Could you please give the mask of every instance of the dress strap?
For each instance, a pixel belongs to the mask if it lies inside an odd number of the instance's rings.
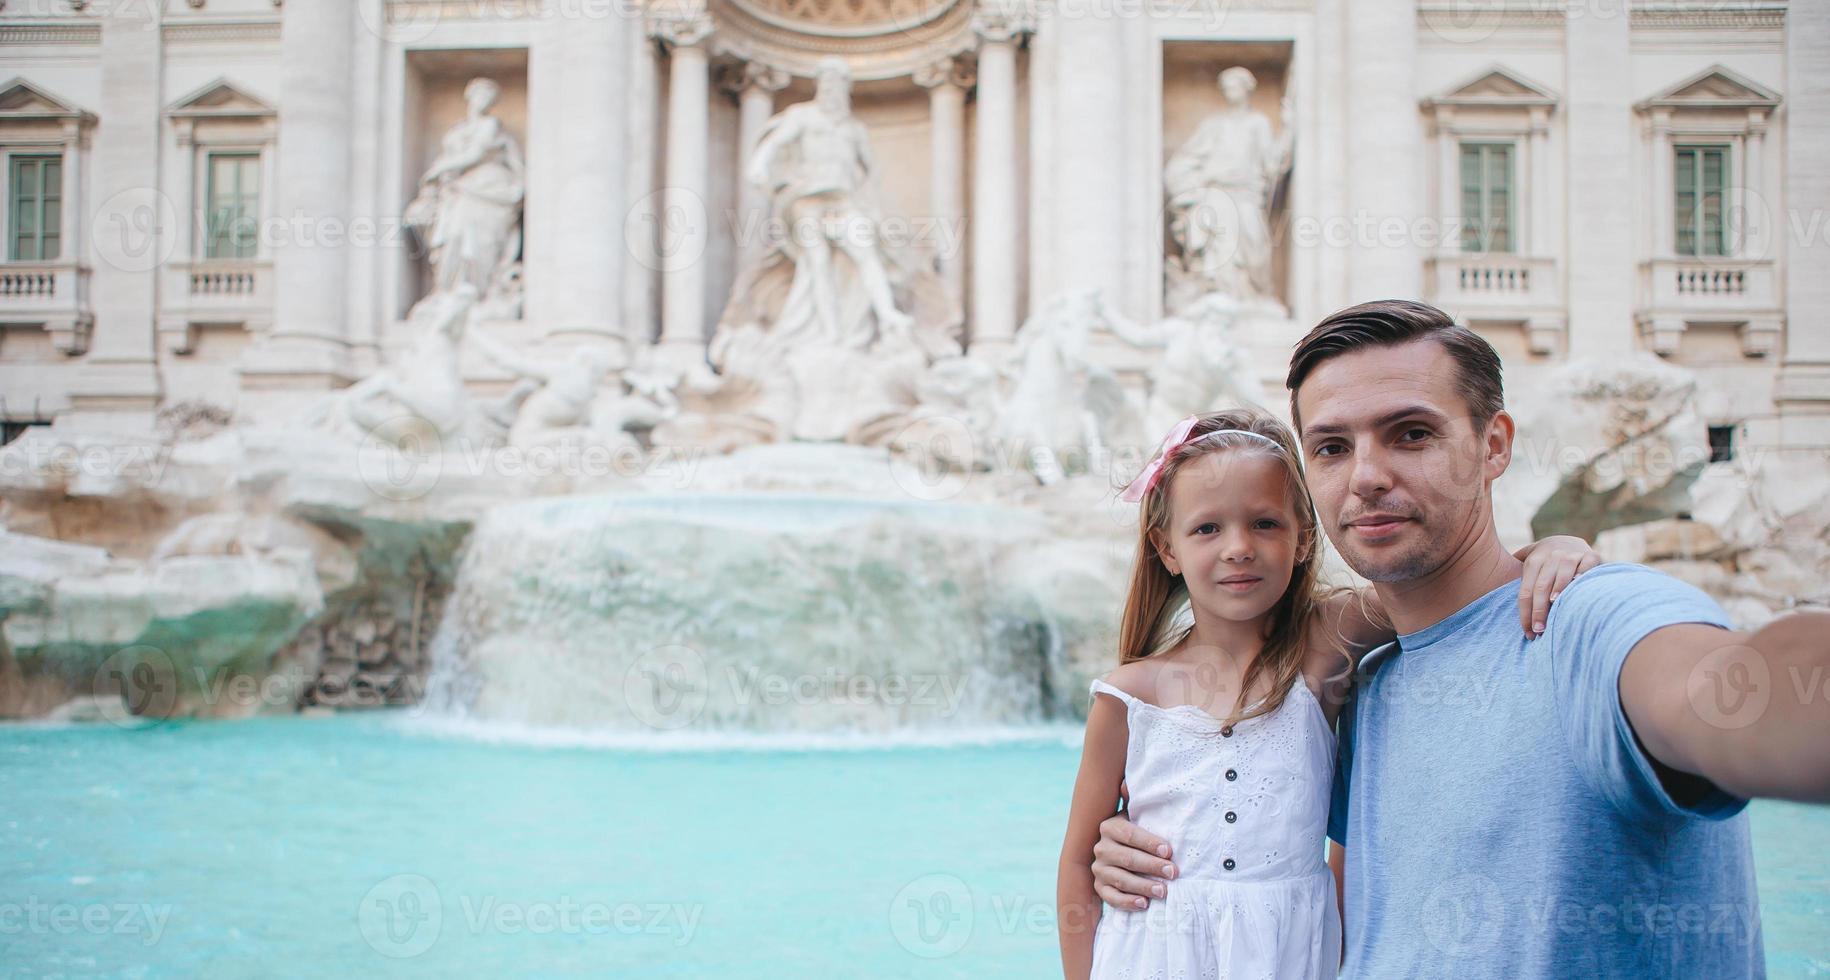
[[[1141,701],[1136,697],[1101,679],[1096,678],[1091,681],[1090,693],[1105,693],[1116,697],[1126,704],[1127,708],[1137,705]]]

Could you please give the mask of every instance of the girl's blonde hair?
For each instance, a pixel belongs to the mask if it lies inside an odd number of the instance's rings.
[[[1299,676],[1318,603],[1334,591],[1320,582],[1322,540],[1313,503],[1300,466],[1297,442],[1285,424],[1259,408],[1240,408],[1200,415],[1188,438],[1179,445],[1167,448],[1161,471],[1141,501],[1137,548],[1120,633],[1121,664],[1161,654],[1177,646],[1194,628],[1185,582],[1168,571],[1150,538],[1153,529],[1166,535],[1170,512],[1167,493],[1175,474],[1190,461],[1226,450],[1279,459],[1284,466],[1297,526],[1299,555],[1286,591],[1268,613],[1263,648],[1247,669],[1228,723],[1276,711]],[[1267,698],[1247,712],[1245,696],[1265,674],[1273,680]]]

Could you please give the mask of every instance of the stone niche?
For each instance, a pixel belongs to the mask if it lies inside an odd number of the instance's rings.
[[[1166,40],[1162,46],[1162,158],[1155,163],[1156,206],[1164,208],[1163,171],[1171,157],[1193,136],[1203,121],[1227,107],[1217,79],[1221,71],[1236,65],[1250,70],[1257,82],[1249,100],[1250,108],[1269,118],[1274,136],[1282,137],[1286,123],[1281,105],[1291,78],[1292,42],[1285,41]],[[1292,305],[1290,280],[1291,246],[1289,231],[1289,179],[1277,184],[1270,202],[1269,230],[1272,246],[1271,277],[1276,298],[1288,308]],[[1163,270],[1177,248],[1165,219],[1162,236]],[[1314,149],[1298,144],[1293,155],[1299,160]],[[1165,276],[1158,279],[1166,286]]]
[[[884,79],[855,78],[852,89],[852,115],[868,129],[877,206],[885,222],[886,232],[908,247],[906,254],[931,262],[942,248],[953,248],[955,256],[963,253],[964,224],[941,228],[931,201],[932,131],[928,93],[906,76]],[[741,207],[746,153],[740,144],[739,119],[734,96],[723,84],[713,89],[711,121],[712,201],[716,227],[708,248],[708,313],[714,321],[726,302],[739,272],[746,244],[766,232],[767,214],[746,214]],[[782,90],[774,93],[772,112],[778,113],[790,106],[815,99],[814,79],[795,75]],[[970,195],[970,181],[965,175],[971,149],[968,111],[966,153],[960,163],[964,193]],[[720,66],[719,78],[731,78],[742,66],[732,64]]]
[[[466,118],[465,88],[473,78],[488,78],[500,87],[500,95],[491,112],[525,155],[529,152],[528,127],[528,51],[524,48],[429,50],[407,52],[403,112],[403,139],[400,174],[400,201],[414,200],[421,177],[436,159],[445,134]],[[402,248],[408,267],[400,277],[399,295],[394,298],[390,313],[393,318],[403,317],[412,304],[428,293],[432,284],[431,266],[419,248]]]

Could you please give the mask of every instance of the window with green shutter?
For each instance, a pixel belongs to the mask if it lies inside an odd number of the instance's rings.
[[[208,154],[207,214],[205,259],[251,259],[256,257],[259,207],[259,153],[221,152]]]
[[[1729,147],[1722,145],[1680,145],[1675,148],[1674,172],[1675,252],[1683,256],[1722,256],[1727,254],[1726,218],[1726,194],[1728,185]]]
[[[1462,250],[1469,252],[1510,252],[1514,251],[1513,228],[1514,185],[1513,172],[1513,144],[1464,142],[1460,148],[1462,211]]]
[[[28,262],[56,260],[60,255],[61,237],[62,155],[12,155],[9,168],[9,213],[10,219],[8,260]]]

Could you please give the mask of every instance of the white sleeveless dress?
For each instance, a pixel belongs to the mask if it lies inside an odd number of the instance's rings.
[[[1160,707],[1135,697],[1100,679],[1092,681],[1092,692],[1112,695],[1126,704],[1129,735],[1125,771],[1133,822],[1170,842],[1179,877],[1166,882],[1166,893],[1143,910],[1103,909],[1096,933],[1091,977],[1112,980],[1300,980],[1336,977],[1340,961],[1341,929],[1333,879],[1323,852],[1337,746],[1319,702],[1300,676],[1277,711],[1222,729],[1218,720],[1195,706]]]

